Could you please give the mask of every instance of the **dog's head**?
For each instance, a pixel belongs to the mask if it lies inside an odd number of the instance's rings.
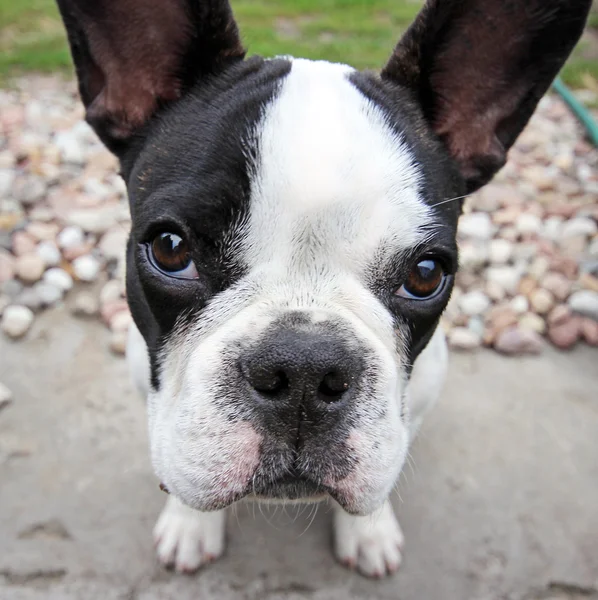
[[[150,436],[154,468],[170,490],[192,507],[207,510],[225,506],[246,495],[296,498],[330,494],[349,512],[366,513],[379,506],[392,487],[405,459],[408,436],[404,394],[413,362],[429,340],[448,301],[457,264],[456,229],[461,197],[484,185],[504,163],[506,154],[581,34],[590,0],[429,0],[380,74],[358,72],[343,65],[286,58],[246,60],[230,7],[225,0],[58,0],[67,29],[88,119],[108,147],[119,156],[129,192],[133,226],[128,251],[128,297],[133,316],[148,345],[151,361]]]

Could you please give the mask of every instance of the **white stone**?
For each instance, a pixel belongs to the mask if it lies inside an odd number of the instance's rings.
[[[58,288],[63,292],[70,290],[73,286],[73,280],[70,274],[62,268],[52,268],[44,273],[43,280],[47,283]]]
[[[483,267],[488,260],[489,256],[489,253],[487,244],[480,242],[472,242],[469,241],[459,244],[459,264],[461,269],[468,270],[475,270]]]
[[[112,331],[128,331],[132,318],[130,312],[127,310],[123,310],[116,313],[112,318],[109,325]]]
[[[103,305],[118,300],[122,297],[123,287],[121,282],[116,279],[112,279],[105,284],[102,288],[100,295],[100,303]]]
[[[36,248],[36,252],[40,257],[43,261],[46,267],[53,267],[59,264],[61,260],[61,255],[60,251],[55,243],[50,241],[43,241],[38,244]]]
[[[67,219],[70,225],[77,226],[87,232],[101,234],[114,226],[118,221],[119,207],[114,205],[104,207],[73,210],[68,214]]]
[[[451,348],[459,350],[472,350],[480,346],[481,342],[481,339],[479,335],[470,329],[463,327],[456,327],[448,333],[448,342]]]
[[[509,305],[514,312],[518,314],[522,314],[526,313],[529,309],[529,301],[525,296],[521,295],[517,295],[510,301]]]
[[[598,226],[594,220],[588,217],[576,217],[566,222],[563,226],[561,234],[561,239],[565,239],[580,236],[585,236],[587,237],[592,236],[598,232]]]
[[[568,300],[568,304],[572,311],[588,317],[594,320],[598,321],[598,292],[590,290],[581,290],[573,293]]]
[[[15,173],[13,170],[5,169],[0,169],[0,197],[8,196],[12,189],[14,183],[15,177]]]
[[[28,331],[32,324],[34,319],[34,314],[28,307],[17,305],[11,305],[6,308],[3,313],[1,323],[1,330],[10,337],[15,339],[23,336]]]
[[[72,264],[75,276],[81,281],[88,282],[94,281],[97,277],[100,271],[101,266],[99,261],[93,256],[88,254],[79,257],[74,260]]]
[[[75,315],[88,317],[91,316],[95,316],[99,311],[99,303],[96,297],[91,292],[82,292],[77,295],[74,302],[72,311]]]
[[[512,266],[491,266],[486,270],[485,274],[487,281],[500,285],[508,294],[515,294],[522,274],[520,268]]]
[[[41,306],[52,306],[61,300],[63,296],[63,290],[58,287],[44,281],[42,281],[35,284],[34,289],[40,301]]]
[[[486,240],[491,238],[493,229],[492,220],[488,214],[483,212],[473,212],[475,213],[465,214],[461,216],[458,225],[458,233],[460,237],[482,240]]]
[[[536,215],[529,213],[523,213],[517,217],[515,224],[516,229],[518,233],[524,235],[528,235],[539,234],[542,229],[542,220]]]
[[[484,313],[491,306],[491,302],[487,296],[482,292],[478,290],[476,290],[463,294],[459,301],[459,306],[461,310],[465,315],[470,316],[479,315]]]
[[[543,232],[543,237],[554,242],[558,241],[562,235],[564,218],[557,216],[553,216],[548,218],[544,221]]]
[[[503,264],[509,261],[513,252],[513,244],[507,240],[503,239],[495,239],[490,242],[489,252],[490,260],[493,264]]]
[[[86,161],[86,150],[85,145],[80,138],[72,131],[62,131],[56,134],[54,138],[54,143],[60,153],[61,160],[66,163],[70,163],[78,165],[84,165]]]
[[[58,234],[57,238],[58,246],[63,249],[68,249],[80,246],[85,242],[85,236],[83,230],[77,226],[67,226]]]
[[[126,246],[128,238],[128,234],[126,230],[121,227],[117,227],[110,230],[103,235],[98,245],[98,247],[107,260],[124,260],[126,252]]]

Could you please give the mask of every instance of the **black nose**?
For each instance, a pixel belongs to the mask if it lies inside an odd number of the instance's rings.
[[[278,330],[266,339],[255,349],[241,361],[241,369],[246,380],[261,398],[272,400],[286,400],[296,403],[336,403],[346,398],[354,386],[360,371],[358,358],[352,354],[346,342],[335,335],[331,334],[300,331]]]

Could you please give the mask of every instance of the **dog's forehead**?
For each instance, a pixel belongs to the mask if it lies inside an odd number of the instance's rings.
[[[294,59],[290,71],[281,82],[279,91],[268,105],[255,133],[257,163],[251,178],[248,226],[243,231],[246,264],[250,267],[269,262],[280,262],[285,258],[295,261],[307,251],[312,258],[340,259],[346,264],[351,258],[364,265],[383,246],[391,254],[412,248],[424,239],[431,220],[431,209],[421,197],[422,173],[412,150],[397,130],[392,127],[383,109],[364,94],[351,80],[354,69],[343,65]]]

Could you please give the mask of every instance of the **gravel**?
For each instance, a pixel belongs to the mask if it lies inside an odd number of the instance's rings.
[[[452,348],[470,352],[483,345],[509,355],[541,352],[547,341],[565,350],[580,342],[598,346],[598,151],[585,140],[583,131],[560,99],[550,95],[541,101],[539,109],[510,153],[510,161],[490,185],[465,200],[459,225],[460,267],[452,299],[441,320]],[[0,114],[11,114],[10,123],[0,123],[6,135],[0,139],[0,309],[3,333],[15,339],[26,334],[39,310],[65,299],[75,317],[101,318],[112,333],[107,347],[119,355],[124,352],[127,329],[131,321],[125,297],[123,280],[126,242],[130,224],[124,186],[115,162],[84,121],[74,84],[53,78],[29,77],[18,82],[14,89],[0,91]]]

